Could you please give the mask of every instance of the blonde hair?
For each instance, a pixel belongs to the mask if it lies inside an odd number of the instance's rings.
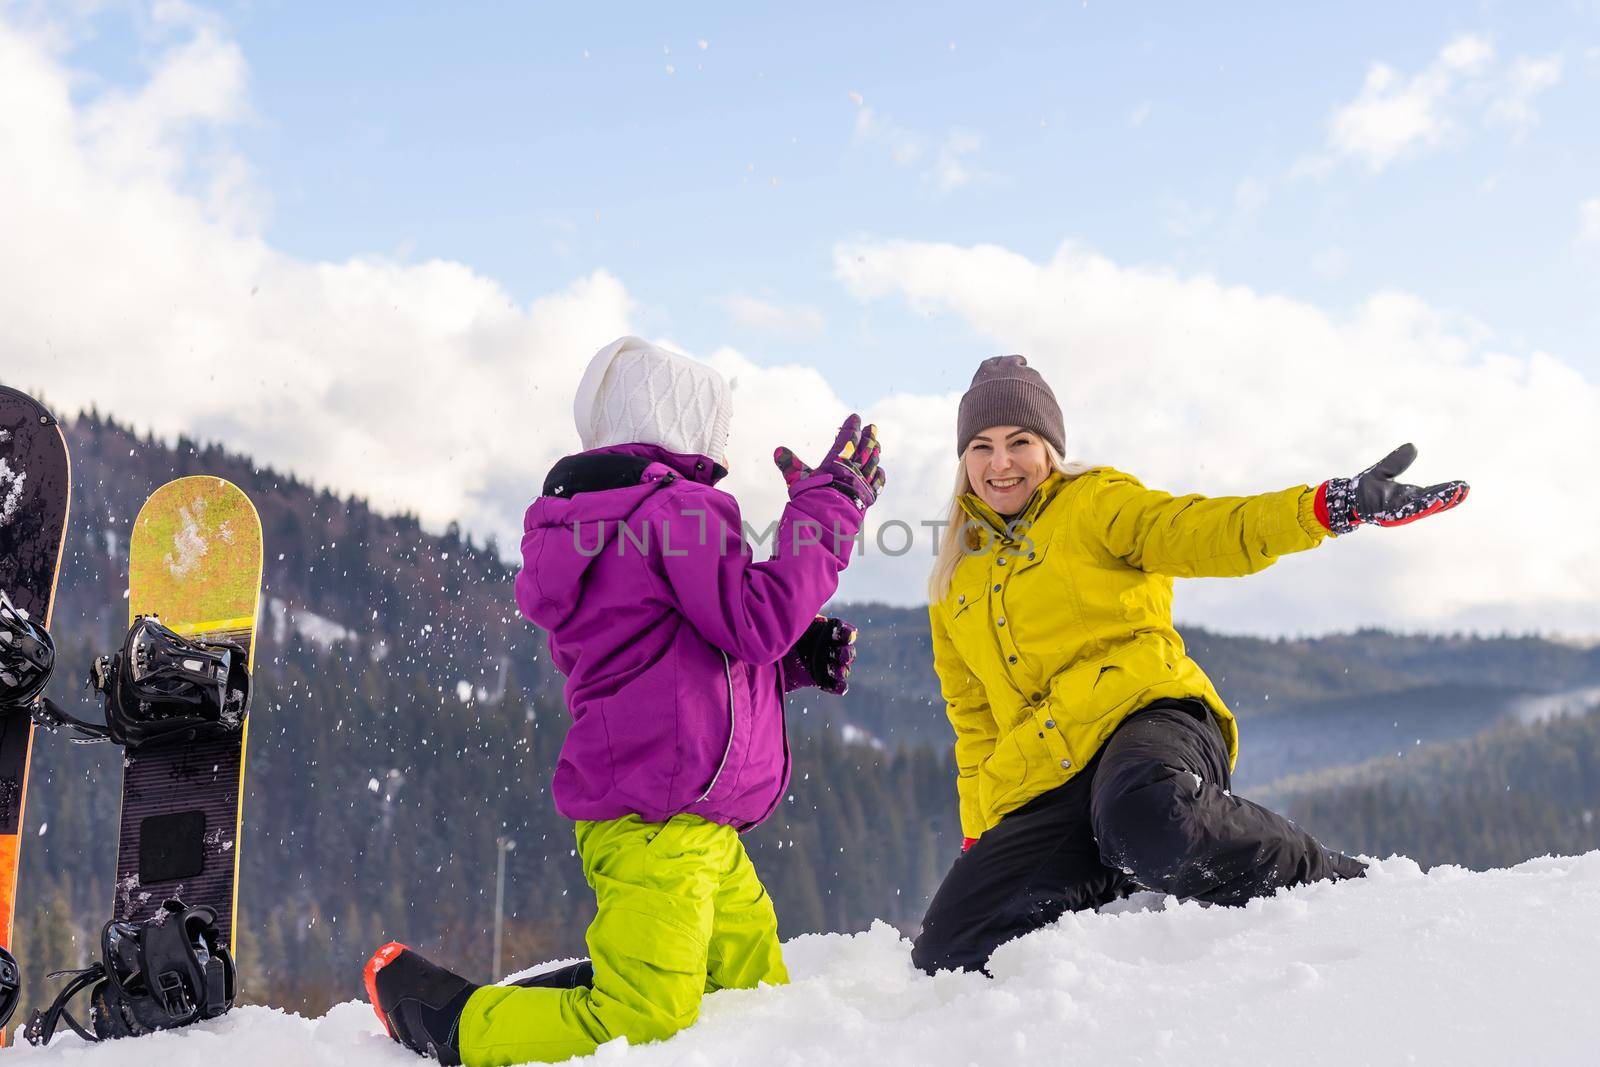
[[[948,507],[946,524],[942,533],[939,549],[929,576],[928,593],[931,603],[939,603],[948,594],[954,574],[963,556],[977,548],[978,532],[970,522],[961,504],[962,497],[973,492],[963,456],[958,457],[955,485]],[[1066,462],[1049,441],[1039,436],[1051,470],[1072,479],[1092,469],[1092,465],[1080,462]]]

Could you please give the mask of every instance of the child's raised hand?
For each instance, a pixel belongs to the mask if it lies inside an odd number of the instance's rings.
[[[781,446],[774,451],[773,459],[788,486],[792,486],[813,474],[814,470],[803,462],[787,447]]]
[[[819,467],[814,469],[804,464],[789,448],[781,447],[774,452],[774,460],[791,491],[800,482],[817,473],[824,473],[830,476],[831,485],[851,498],[860,510],[868,508],[886,483],[886,474],[879,464],[881,449],[874,424],[863,426],[859,415],[852,413],[841,427],[833,446]]]

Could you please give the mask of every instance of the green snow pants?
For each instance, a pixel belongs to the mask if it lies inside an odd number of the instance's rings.
[[[623,1035],[633,1044],[665,1038],[695,1023],[703,994],[716,989],[787,983],[772,903],[734,830],[691,815],[678,815],[663,823],[646,823],[636,816],[576,824],[576,837],[586,879],[596,894],[598,912],[586,935],[594,970],[594,986],[569,989],[486,986],[476,991],[466,1004],[459,1025],[459,1050],[466,1067],[493,1067],[535,1061],[553,1062],[593,1053],[598,1045]]]

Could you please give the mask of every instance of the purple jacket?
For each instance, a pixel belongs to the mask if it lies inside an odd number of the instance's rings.
[[[566,677],[565,696],[572,720],[554,777],[553,795],[560,814],[573,820],[607,820],[634,813],[653,823],[686,812],[742,829],[760,823],[776,808],[789,780],[789,756],[783,718],[783,685],[779,663],[834,592],[863,517],[853,502],[818,475],[794,485],[778,527],[773,559],[756,564],[745,541],[735,498],[712,486],[725,472],[705,456],[679,454],[643,443],[596,448],[558,462],[524,518],[523,567],[516,581],[517,604],[528,619],[548,631],[552,661]]]

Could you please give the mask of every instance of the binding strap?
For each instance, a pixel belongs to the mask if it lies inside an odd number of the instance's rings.
[[[50,978],[70,978],[48,1009],[36,1011],[24,1029],[24,1037],[33,1045],[48,1044],[62,1022],[88,1042],[134,1036],[187,1025],[224,1014],[234,1004],[236,975],[230,953],[218,941],[215,911],[206,907],[189,907],[174,898],[148,920],[137,922],[108,922],[102,930],[102,960],[82,970],[55,972]],[[90,986],[92,1034],[73,1017],[67,1006],[75,996]]]
[[[145,745],[188,742],[237,732],[248,713],[251,683],[245,650],[233,642],[197,640],[180,636],[151,615],[136,618],[119,652],[95,659],[87,683],[105,702],[105,723],[82,721],[46,699],[33,707],[35,720],[49,729],[65,727],[76,731],[80,744],[109,740],[133,750]]]
[[[5,948],[0,948],[0,1031],[4,1030],[16,1008],[21,992],[20,970],[13,956]]]
[[[110,739],[106,724],[80,719],[66,711],[49,698],[42,698],[31,707],[31,715],[37,725],[53,731],[64,728],[76,731],[78,736],[69,738],[73,743],[82,744],[102,743]]]
[[[49,1042],[62,1022],[85,1041],[94,1042],[100,1039],[81,1025],[66,1008],[69,1003],[78,993],[105,977],[106,971],[103,964],[97,963],[81,970],[52,972],[47,978],[71,977],[48,1009],[36,1010],[23,1029],[23,1036],[31,1045],[43,1045]]]

